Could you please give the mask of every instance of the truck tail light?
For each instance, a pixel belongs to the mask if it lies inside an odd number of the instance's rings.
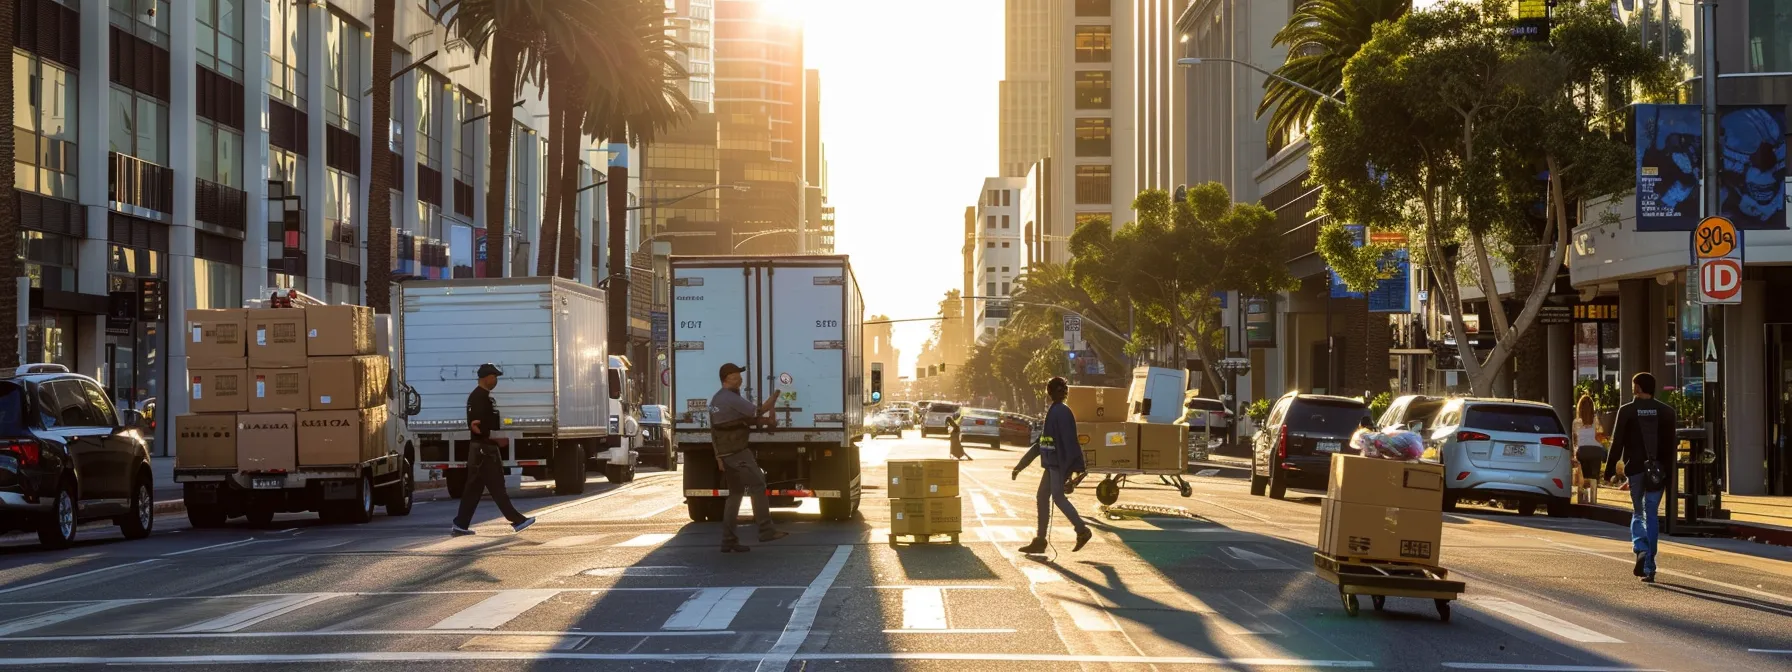
[[[1279,429],[1277,448],[1277,454],[1279,459],[1286,459],[1288,452],[1288,433],[1286,424]]]
[[[37,467],[41,460],[41,445],[35,440],[27,439],[23,440],[11,440],[0,444],[0,453],[13,453],[23,467]]]
[[[1462,442],[1473,441],[1487,441],[1492,439],[1488,434],[1472,431],[1460,431],[1457,435],[1457,440]]]
[[[1567,438],[1564,436],[1551,436],[1542,438],[1540,444],[1565,448],[1567,447]]]

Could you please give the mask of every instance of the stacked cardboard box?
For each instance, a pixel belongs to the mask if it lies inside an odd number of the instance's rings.
[[[888,462],[888,493],[891,509],[891,534],[925,536],[940,534],[955,534],[962,531],[962,500],[959,496],[958,461],[949,459],[926,459],[922,460],[893,460]]]
[[[1149,471],[1174,471],[1179,473],[1186,470],[1188,462],[1188,427],[1181,424],[1131,423],[1138,437],[1138,468]]]
[[[1065,403],[1078,423],[1113,422],[1124,422],[1127,417],[1127,395],[1129,391],[1125,388],[1082,386],[1070,386]]]
[[[391,365],[385,356],[374,355],[372,310],[362,306],[310,306],[299,308],[189,310],[189,414],[177,418],[177,467],[235,468],[241,471],[292,471],[299,467],[357,463],[385,453],[385,388]]]
[[[1083,449],[1086,465],[1092,468],[1111,469],[1137,469],[1139,458],[1139,433],[1135,424],[1123,422],[1077,422],[1078,442]]]
[[[1437,565],[1440,552],[1444,474],[1442,465],[1420,462],[1404,462],[1340,454],[1333,456],[1327,496],[1323,502],[1318,550],[1333,556]]]

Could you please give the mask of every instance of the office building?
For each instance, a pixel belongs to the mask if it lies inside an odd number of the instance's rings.
[[[979,341],[992,338],[1008,317],[1010,306],[1006,298],[1011,296],[1017,281],[1024,273],[1025,252],[1023,242],[1023,225],[1020,219],[1022,207],[1022,191],[1026,184],[1025,178],[992,177],[984,180],[971,230],[969,234],[973,283],[966,289],[976,297],[971,314],[978,331],[975,337]]]
[[[692,119],[664,133],[641,152],[645,168],[642,177],[644,238],[659,236],[674,253],[695,253],[708,250],[717,236],[726,237],[726,232],[719,230],[721,193],[727,186],[719,182],[720,162],[719,131],[714,102],[715,43],[714,0],[668,0],[669,32],[681,45],[675,56],[690,76],[683,86],[695,109]]]
[[[715,106],[720,128],[720,183],[746,185],[747,191],[721,190],[722,227],[729,235],[713,239],[711,243],[742,254],[785,254],[801,252],[802,230],[807,220],[806,149],[803,38],[802,25],[763,0],[716,0],[716,87]]]
[[[1024,177],[1032,164],[1049,155],[1052,58],[1056,44],[1052,41],[1051,20],[1053,4],[1062,4],[1061,0],[1005,0],[1004,78],[999,85],[999,175],[1007,177]]]

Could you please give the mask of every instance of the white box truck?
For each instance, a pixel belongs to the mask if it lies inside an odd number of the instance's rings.
[[[775,388],[781,393],[773,414],[776,425],[753,430],[749,442],[767,476],[767,493],[774,507],[796,506],[798,498],[818,498],[823,518],[848,521],[857,509],[861,492],[858,443],[864,432],[865,384],[862,344],[863,302],[846,256],[805,255],[801,256],[745,256],[673,257],[670,261],[672,300],[670,328],[674,440],[686,455],[683,481],[690,519],[699,522],[719,519],[728,490],[716,467],[709,427],[710,400],[720,388],[719,369],[728,362],[747,367],[742,393],[757,405]]]
[[[410,281],[401,284],[396,309],[404,358],[395,365],[422,398],[422,411],[408,421],[418,443],[419,467],[442,471],[451,497],[459,497],[466,481],[471,440],[466,417],[466,399],[477,383],[477,368],[489,361],[504,371],[493,393],[502,421],[492,436],[499,443],[506,472],[546,480],[551,474],[558,494],[582,494],[588,459],[605,454],[611,393],[619,388],[609,372],[605,298],[599,290],[564,279],[548,277],[519,278]]]

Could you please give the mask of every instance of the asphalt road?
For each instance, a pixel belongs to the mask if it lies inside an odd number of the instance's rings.
[[[1072,554],[1070,526],[1056,520],[1051,555],[1036,560],[1013,552],[1032,536],[1038,468],[1008,480],[1017,452],[973,449],[963,472],[966,529],[959,545],[890,547],[882,485],[886,458],[944,456],[945,443],[912,435],[864,443],[866,495],[861,522],[821,523],[812,504],[774,516],[793,535],[742,555],[720,555],[718,523],[687,523],[676,474],[650,474],[625,487],[598,484],[584,497],[555,497],[533,487],[518,501],[541,522],[514,535],[487,502],[473,537],[449,538],[452,501],[422,501],[409,518],[378,516],[367,526],[325,526],[308,516],[283,516],[272,529],[191,530],[177,517],[160,518],[154,537],[129,543],[109,527],[86,527],[72,550],[43,551],[24,535],[0,537],[0,668],[196,668],[216,666],[286,670],[863,669],[977,670],[1353,668],[1403,670],[1792,670],[1792,551],[1739,541],[1665,542],[1660,584],[1646,587],[1630,575],[1627,534],[1614,525],[1474,510],[1448,516],[1442,562],[1469,585],[1446,625],[1428,600],[1390,598],[1386,612],[1346,616],[1335,587],[1313,575],[1310,541],[1317,535],[1318,493],[1296,493],[1289,502],[1249,496],[1241,477],[1195,476],[1192,498],[1157,484],[1123,490],[1119,501],[1151,512],[1101,510],[1087,484],[1071,497],[1097,533],[1089,548]]]

